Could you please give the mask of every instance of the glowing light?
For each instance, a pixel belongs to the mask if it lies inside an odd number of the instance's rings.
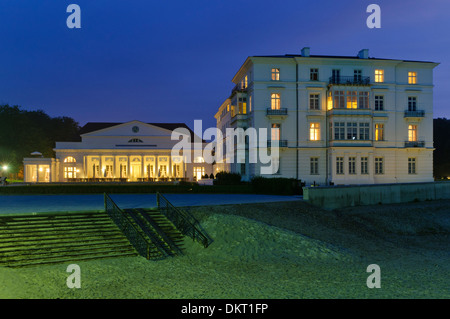
[[[5,172],[8,168],[8,167],[9,166],[5,165],[2,167]]]

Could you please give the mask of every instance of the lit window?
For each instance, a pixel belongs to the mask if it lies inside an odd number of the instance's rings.
[[[319,73],[318,75],[319,70],[316,68],[311,68],[310,71],[310,80],[313,81],[318,81],[319,79]]]
[[[319,168],[318,164],[319,158],[317,157],[311,157],[310,160],[310,174],[313,175],[318,175],[319,173]]]
[[[355,91],[347,91],[347,108],[350,109],[357,109],[357,92]]]
[[[70,157],[66,157],[64,160],[64,163],[75,163],[76,161],[77,160],[73,157],[69,156]]]
[[[377,69],[379,70],[375,70],[375,82],[382,83],[380,82],[384,82],[384,70],[383,70]]]
[[[417,141],[417,125],[408,125],[408,141],[413,142],[413,141]]]
[[[318,93],[314,93],[309,95],[309,108],[312,110],[319,110],[320,108],[320,95]]]
[[[271,72],[272,76],[272,80],[275,81],[279,81],[280,79],[280,69],[278,68],[272,68]]]
[[[76,167],[64,167],[64,178],[67,179],[71,179],[76,178],[76,174],[77,172]]]
[[[281,125],[276,123],[273,123],[271,127],[271,140],[280,140],[281,134],[280,129],[281,131]]]
[[[249,99],[249,112],[252,112],[252,97],[250,94]]]
[[[349,167],[349,174],[356,174],[356,157],[349,157],[349,163],[348,161]]]
[[[280,109],[281,107],[281,103],[280,94],[278,93],[272,93],[271,96],[271,109],[276,110]]]
[[[408,72],[408,83],[411,84],[417,84],[417,72]]]
[[[384,139],[384,124],[375,124],[375,140],[378,141],[383,141]]]
[[[416,174],[416,158],[408,158],[408,174]]]
[[[384,174],[383,159],[382,157],[376,157],[375,160],[375,174]]]
[[[310,140],[312,141],[316,141],[320,140],[320,123],[310,123]]]
[[[204,163],[205,162],[203,157],[197,157],[194,159],[194,163]]]
[[[344,174],[344,157],[336,157],[336,174]]]

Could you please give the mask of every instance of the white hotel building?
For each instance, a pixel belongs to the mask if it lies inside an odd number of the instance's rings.
[[[216,113],[217,127],[225,133],[226,128],[266,128],[272,132],[271,139],[279,139],[279,155],[280,165],[277,173],[266,177],[283,177],[299,179],[309,184],[363,184],[425,182],[433,181],[433,69],[439,64],[431,62],[370,58],[368,50],[362,50],[355,56],[328,56],[310,55],[310,48],[304,48],[300,55],[264,56],[252,56],[247,58],[232,80],[235,87]],[[217,164],[215,169],[240,173],[247,179],[260,174],[261,163],[249,163],[247,155],[245,163],[237,163],[236,155],[233,161]]]

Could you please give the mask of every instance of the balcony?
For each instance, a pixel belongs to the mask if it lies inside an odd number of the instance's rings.
[[[425,141],[405,141],[405,148],[421,148],[425,147]]]
[[[283,148],[287,147],[288,143],[288,141],[286,140],[279,140],[277,141],[279,144],[280,149],[282,146]],[[272,144],[272,140],[268,140],[267,143],[267,147],[269,147],[270,148]]]
[[[277,109],[268,108],[266,112],[266,115],[269,116],[287,116],[288,110],[287,112],[287,108],[283,108]]]
[[[239,84],[238,84],[232,89],[231,94],[232,95],[236,92],[247,92],[247,87],[242,85],[240,82]]]
[[[370,85],[370,77],[354,76],[331,76],[329,80],[329,85],[351,85],[362,86],[366,86]]]
[[[404,118],[408,118],[411,117],[416,118],[420,118],[425,116],[425,112],[423,110],[409,111],[408,110],[404,112]]]

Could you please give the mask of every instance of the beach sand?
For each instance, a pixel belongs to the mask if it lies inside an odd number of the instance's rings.
[[[67,288],[66,281],[70,273],[66,272],[67,264],[52,265],[15,269],[0,267],[0,298],[57,298],[104,299],[109,298],[132,299],[222,299],[226,298],[241,299],[362,298],[450,298],[450,201],[442,201],[360,207],[329,211],[313,207],[303,201],[271,203],[193,207],[185,208],[199,219],[202,226],[215,241],[206,249],[189,239],[185,239],[185,255],[160,261],[148,261],[141,257],[114,258],[83,262],[72,262],[79,265],[81,270],[81,288]],[[378,264],[381,270],[381,288],[369,289],[366,284],[367,277],[371,274],[366,271],[369,264]]]

